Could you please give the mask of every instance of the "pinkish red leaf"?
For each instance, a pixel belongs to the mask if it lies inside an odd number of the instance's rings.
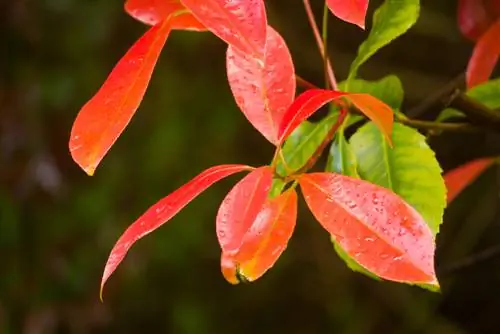
[[[170,23],[167,19],[160,25],[152,27],[133,45],[118,63],[94,97],[83,106],[74,122],[69,143],[69,148],[74,160],[87,174],[92,175],[102,159],[126,127],[140,104],[147,88],[154,68],[171,29]]]
[[[273,171],[271,167],[267,166],[263,166],[254,170],[235,185],[225,198],[222,203],[219,209],[216,221],[216,228],[218,240],[223,252],[231,254],[237,251],[241,246],[245,233],[249,230],[266,201],[272,183]]]
[[[260,212],[245,236],[242,244],[237,253],[230,254],[225,252],[222,253],[221,262],[221,266],[224,277],[231,283],[236,284],[242,279],[249,281],[254,281],[259,278],[269,269],[274,265],[286,247],[295,227],[297,215],[297,196],[296,191],[292,188],[272,199],[268,199]]]
[[[490,166],[494,163],[494,158],[484,158],[482,159],[475,160],[463,165],[456,168],[448,172],[444,175],[444,179],[448,193],[447,194],[447,199],[448,203],[452,202],[463,190],[473,182]]]
[[[351,102],[362,112],[376,124],[391,144],[392,140],[392,131],[394,115],[391,108],[381,101],[371,95],[365,94],[354,94],[330,90],[318,89],[311,89],[298,96],[286,112],[282,120],[278,133],[279,144],[281,145],[284,141],[293,131],[300,124],[325,104],[341,98],[347,98]]]
[[[294,67],[290,53],[283,38],[272,28],[268,26],[267,35],[267,42],[263,61],[240,51],[230,45],[227,52],[227,74],[232,92],[238,105],[246,117],[258,131],[262,133],[271,143],[277,144],[277,134],[279,125],[284,114],[294,99],[296,86]]]
[[[479,39],[475,46],[467,68],[466,75],[467,86],[469,89],[488,80],[492,73],[500,55],[500,19],[498,19]]]
[[[365,19],[369,1],[367,0],[326,0],[329,8],[335,16],[347,22],[357,25],[363,29],[365,29]]]
[[[485,0],[459,0],[457,15],[458,25],[463,35],[474,41],[478,39],[489,27],[494,22],[494,18],[491,13],[487,9],[485,5]]]
[[[247,170],[251,170],[254,168],[243,165],[222,165],[210,168],[201,173],[193,179],[175,191],[152,206],[125,231],[114,246],[108,258],[104,271],[101,283],[101,296],[103,287],[108,279],[122,261],[133,244],[140,239],[158,228],[173,217],[197,196],[216,182],[235,173]]]
[[[299,181],[306,201],[313,214],[320,223],[332,236],[341,247],[362,266],[382,278],[394,281],[410,283],[421,283],[438,285],[434,269],[435,242],[432,232],[418,212],[391,191],[371,183],[339,174],[321,173],[303,175]]]
[[[171,19],[171,23],[172,29],[199,31],[205,31],[206,29],[180,2],[180,0],[127,0],[125,4],[125,9],[128,14],[139,21],[149,25],[155,25],[166,19],[170,15],[174,14]]]
[[[263,57],[265,48],[267,21],[264,2],[263,0],[234,0],[230,1],[224,0],[181,0],[181,3],[192,12],[195,17],[209,30],[227,43],[245,54],[251,54],[259,58]]]

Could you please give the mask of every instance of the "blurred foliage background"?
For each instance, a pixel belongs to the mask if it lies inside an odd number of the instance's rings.
[[[104,304],[98,298],[100,278],[108,253],[122,231],[148,207],[204,169],[222,163],[264,164],[270,161],[273,149],[247,122],[234,103],[225,76],[225,45],[208,33],[174,32],[168,40],[144,101],[133,120],[92,178],[86,176],[71,160],[67,147],[70,128],[79,109],[95,92],[125,50],[148,28],[125,15],[122,1],[20,0],[0,2],[0,245],[0,333],[365,333],[498,333],[498,311],[500,307],[500,220],[499,167],[490,169],[448,209],[438,240],[437,270],[443,292],[435,294],[409,286],[375,281],[350,271],[335,255],[328,237],[301,203],[299,222],[289,247],[275,267],[256,283],[234,287],[225,282],[219,270],[219,251],[213,227],[218,205],[237,177],[216,184],[169,223],[137,244],[106,287]],[[412,31],[379,53],[360,72],[365,79],[377,79],[392,72],[402,78],[406,92],[405,106],[412,109],[463,71],[473,46],[459,35],[455,18],[455,0],[423,0],[421,18]],[[323,78],[320,59],[300,0],[267,0],[270,22],[288,41],[299,75],[321,86]],[[500,152],[499,136],[485,135],[444,135],[431,142],[445,170],[476,157]],[[344,79],[355,51],[367,33],[330,17],[330,52],[338,77]],[[319,19],[323,1],[313,1]],[[381,1],[372,0],[369,17]]]

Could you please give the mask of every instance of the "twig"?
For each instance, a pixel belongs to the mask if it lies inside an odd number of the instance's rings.
[[[297,75],[295,75],[296,79],[296,81],[298,85],[308,89],[318,89],[318,87],[311,83],[301,77]]]
[[[466,268],[488,260],[495,256],[500,254],[500,245],[494,245],[484,250],[466,257],[462,259],[443,268],[440,272],[444,274],[449,274],[452,272]]]
[[[473,133],[480,132],[481,129],[472,125],[468,123],[443,123],[410,119],[406,118],[398,118],[398,122],[418,129],[425,130],[431,130],[455,132],[468,133]]]

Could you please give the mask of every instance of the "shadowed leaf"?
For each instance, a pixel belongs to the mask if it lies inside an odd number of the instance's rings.
[[[485,158],[472,161],[468,163],[458,167],[450,171],[445,174],[444,179],[448,193],[447,199],[448,203],[452,202],[460,193],[472,183],[489,167],[494,163],[494,158]]]

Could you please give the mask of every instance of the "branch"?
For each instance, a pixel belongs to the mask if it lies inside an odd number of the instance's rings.
[[[403,124],[419,129],[423,130],[442,131],[456,132],[465,133],[476,133],[481,131],[481,128],[472,125],[468,123],[445,123],[428,121],[416,120],[405,118],[398,118],[397,121]]]

